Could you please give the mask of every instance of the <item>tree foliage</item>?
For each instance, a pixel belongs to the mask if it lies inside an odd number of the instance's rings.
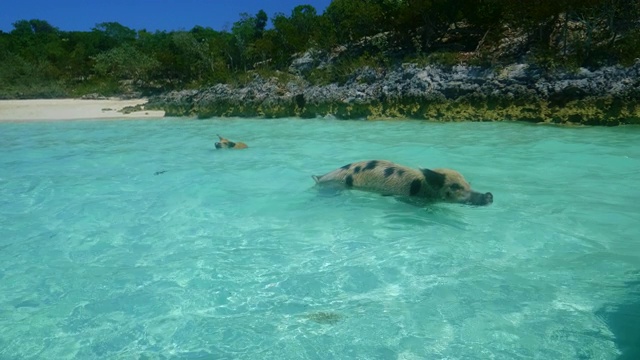
[[[462,59],[484,59],[493,63],[501,61],[534,61],[546,67],[569,66],[593,67],[617,63],[630,64],[640,57],[640,2],[624,0],[333,0],[322,15],[311,5],[299,5],[289,14],[276,13],[270,18],[262,9],[254,15],[242,13],[229,30],[218,31],[199,25],[188,31],[158,31],[134,30],[116,22],[99,23],[90,31],[62,31],[42,19],[17,20],[9,33],[0,32],[0,97],[22,97],[63,94],[78,94],[74,90],[110,89],[114,91],[124,91],[108,84],[135,84],[138,91],[161,91],[176,88],[195,87],[230,81],[250,70],[287,71],[293,57],[313,48],[332,52],[344,45],[364,46],[362,52],[347,52],[345,56],[381,59],[386,63],[423,56],[450,61]],[[347,58],[334,64],[358,64],[358,58]],[[374,41],[375,46],[365,47]]]
[[[158,68],[160,64],[158,60],[143,53],[130,44],[126,43],[96,55],[94,68],[97,74],[101,76],[122,79],[129,79],[135,82],[145,83],[149,81],[153,72]]]

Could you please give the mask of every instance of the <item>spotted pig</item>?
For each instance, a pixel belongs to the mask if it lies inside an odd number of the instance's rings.
[[[493,195],[489,192],[483,194],[472,190],[469,184],[459,172],[449,169],[416,169],[384,160],[368,160],[348,164],[321,176],[312,176],[318,185],[337,185],[343,188],[360,190],[432,202],[444,202],[477,205],[490,205],[493,201]]]

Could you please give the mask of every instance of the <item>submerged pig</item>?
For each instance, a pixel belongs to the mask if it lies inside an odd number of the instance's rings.
[[[416,169],[397,164],[384,160],[369,160],[348,164],[324,175],[318,176],[312,176],[318,185],[330,185],[379,193],[383,195],[393,195],[428,202],[445,202],[478,205],[490,205],[493,201],[493,195],[489,192],[483,194],[471,190],[470,185],[459,172],[449,169]]]

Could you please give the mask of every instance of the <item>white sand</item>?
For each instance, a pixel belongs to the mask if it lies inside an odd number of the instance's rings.
[[[132,99],[128,100],[114,99],[86,100],[84,99],[37,99],[33,100],[0,100],[0,121],[58,120],[99,119],[119,119],[160,118],[164,117],[165,112],[156,110],[151,111],[145,110],[133,112],[126,114],[119,111],[128,106],[133,106],[146,104],[147,99]]]

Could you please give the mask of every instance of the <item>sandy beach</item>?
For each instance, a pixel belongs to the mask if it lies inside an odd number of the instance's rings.
[[[160,118],[164,117],[164,111],[155,110],[151,111],[143,109],[147,99],[130,99],[126,100],[118,99],[100,99],[96,100],[82,99],[35,99],[33,100],[0,100],[0,121],[35,121],[58,120],[101,119],[129,119],[152,118]],[[126,114],[121,111],[127,107],[141,105],[143,110],[131,112]]]

